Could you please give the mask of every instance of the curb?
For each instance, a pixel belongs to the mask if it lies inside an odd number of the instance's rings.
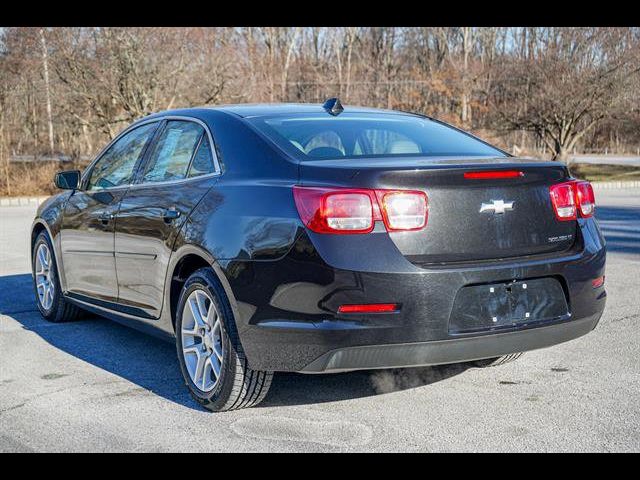
[[[37,206],[50,197],[46,196],[42,196],[40,197],[0,197],[0,207],[17,206]]]

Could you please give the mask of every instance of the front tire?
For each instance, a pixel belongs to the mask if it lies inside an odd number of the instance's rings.
[[[81,309],[67,301],[63,296],[57,272],[57,265],[53,248],[47,233],[43,231],[37,237],[33,248],[32,269],[36,304],[42,316],[48,321],[56,323],[76,320],[84,313]]]
[[[176,313],[176,339],[177,353],[182,374],[186,384],[192,396],[199,404],[212,411],[224,411],[254,406],[261,402],[266,395],[271,384],[273,373],[253,370],[248,365],[237,331],[230,305],[222,287],[211,268],[202,268],[193,273],[186,282],[182,290]]]

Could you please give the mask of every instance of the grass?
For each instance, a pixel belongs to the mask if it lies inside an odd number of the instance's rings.
[[[8,169],[4,164],[0,164],[0,197],[5,196],[17,197],[20,196],[48,196],[58,191],[53,182],[55,173],[62,170],[81,169],[84,165],[77,165],[73,163],[45,162],[17,162],[9,164]]]
[[[573,163],[568,167],[573,176],[577,178],[587,180],[592,182],[597,181],[627,181],[640,180],[640,167],[616,165],[598,164]]]

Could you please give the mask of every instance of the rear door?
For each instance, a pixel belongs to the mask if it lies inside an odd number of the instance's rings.
[[[122,199],[116,222],[115,245],[115,260],[119,290],[118,302],[131,309],[131,313],[150,318],[158,318],[161,312],[167,268],[175,239],[190,212],[215,182],[217,171],[211,137],[205,125],[199,121],[181,118],[171,118],[164,122],[158,135],[150,147],[136,181]]]
[[[71,195],[65,207],[61,231],[62,258],[67,290],[72,294],[113,302],[117,300],[118,290],[114,257],[114,219],[119,207],[120,202],[134,178],[136,167],[160,122],[154,122],[137,127],[122,135],[96,161],[84,177],[82,187]]]

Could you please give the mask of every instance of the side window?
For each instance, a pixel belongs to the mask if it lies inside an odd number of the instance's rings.
[[[134,170],[136,163],[139,158],[145,144],[149,139],[158,124],[157,122],[148,124],[138,127],[126,134],[112,145],[93,166],[87,186],[87,190],[94,190],[130,184],[133,179]]]
[[[146,166],[142,182],[161,182],[182,179],[186,177],[187,171],[196,147],[205,130],[195,122],[185,121],[169,121],[160,135]]]
[[[187,177],[196,177],[202,175],[214,173],[215,169],[211,151],[210,143],[207,135],[205,134],[202,139],[202,140],[194,157]]]

